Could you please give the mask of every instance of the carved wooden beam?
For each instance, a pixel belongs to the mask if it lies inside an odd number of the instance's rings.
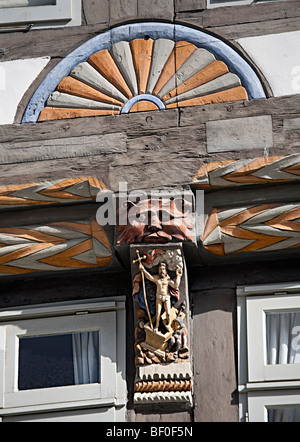
[[[0,209],[4,209],[12,207],[38,205],[48,205],[62,203],[86,202],[95,200],[98,193],[107,190],[106,186],[96,178],[88,177],[83,178],[76,178],[64,179],[51,182],[22,184],[12,185],[0,187]]]
[[[87,219],[82,221],[72,222],[59,222],[38,226],[28,226],[16,228],[0,228],[0,276],[20,274],[45,271],[56,271],[74,269],[96,268],[108,265],[112,260],[112,251],[110,243],[106,234],[103,228],[99,226],[95,219]]]
[[[210,163],[201,167],[197,173],[192,183],[193,187],[202,189],[217,188],[256,184],[262,184],[279,182],[300,181],[300,154],[293,154],[286,156],[262,157],[254,159],[244,159],[236,161],[227,161]]]
[[[205,249],[216,255],[224,256],[235,253],[247,252],[272,251],[294,248],[300,246],[300,226],[299,222],[300,214],[300,202],[288,204],[268,204],[253,206],[224,209],[213,209],[208,218],[203,237],[203,244]]]

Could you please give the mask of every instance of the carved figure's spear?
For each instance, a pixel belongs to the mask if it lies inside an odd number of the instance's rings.
[[[142,274],[142,279],[144,298],[146,307],[152,331],[154,330],[151,315],[149,310],[148,303],[146,293],[145,281],[145,277],[143,272],[141,272]],[[147,256],[140,257],[140,255],[139,250],[136,250],[136,251],[138,258],[138,259],[133,261],[133,265],[134,264],[138,262],[141,264],[143,260],[147,259]]]

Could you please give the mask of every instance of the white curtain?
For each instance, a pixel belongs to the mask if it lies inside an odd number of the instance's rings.
[[[90,384],[99,382],[99,332],[84,332],[82,333],[77,333],[72,335],[73,345],[73,359],[74,369],[75,385]]]
[[[287,407],[283,408],[275,409],[270,409],[268,413],[268,421],[271,422],[290,422],[288,423],[300,422],[300,407]]]
[[[272,313],[267,315],[267,363],[271,365],[284,364],[293,364],[300,363],[300,339],[297,340],[297,332],[299,335],[300,319],[300,313]]]
[[[266,323],[267,327],[267,363],[271,365],[284,364],[295,364],[300,363],[300,339],[298,338],[300,323],[300,313],[272,313],[267,315],[267,319]],[[269,422],[300,422],[300,407],[283,407],[285,408],[271,409],[269,410],[268,417]]]

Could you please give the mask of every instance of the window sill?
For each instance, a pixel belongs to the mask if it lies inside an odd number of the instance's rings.
[[[0,28],[5,26],[5,29],[11,28],[12,30],[16,30],[30,24],[34,27],[44,28],[56,26],[77,26],[81,25],[81,0],[57,0],[56,5],[48,6],[31,6],[15,8],[5,8],[1,9]]]

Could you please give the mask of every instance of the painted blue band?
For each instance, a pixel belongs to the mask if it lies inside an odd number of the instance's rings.
[[[259,99],[266,98],[261,82],[257,75],[246,60],[225,43],[217,38],[198,30],[186,26],[155,22],[149,23],[139,23],[120,26],[97,36],[86,42],[67,56],[51,71],[40,85],[32,97],[27,107],[23,117],[22,123],[33,123],[37,122],[41,111],[43,110],[49,97],[55,90],[60,81],[65,77],[80,63],[85,61],[96,52],[110,48],[112,44],[122,41],[131,41],[135,39],[148,37],[154,40],[162,38],[169,39],[176,41],[186,41],[192,43],[197,47],[206,49],[215,55],[216,59],[223,61],[227,64],[229,70],[239,76],[243,85],[247,91],[249,99]]]
[[[165,106],[163,102],[157,97],[149,94],[143,94],[136,96],[129,100],[123,107],[121,111],[121,114],[128,114],[133,106],[139,102],[143,101],[147,101],[155,104],[160,110],[164,110]]]

